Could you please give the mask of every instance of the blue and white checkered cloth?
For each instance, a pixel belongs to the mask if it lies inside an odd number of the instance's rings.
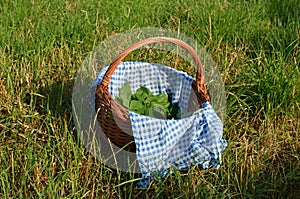
[[[171,166],[181,170],[187,170],[189,166],[198,164],[205,168],[211,167],[218,168],[221,163],[221,155],[227,144],[222,138],[223,134],[223,126],[221,121],[215,112],[210,103],[206,102],[199,107],[201,111],[189,117],[176,120],[164,120],[145,116],[129,111],[136,148],[137,157],[142,175],[142,179],[139,183],[139,187],[146,187],[155,176],[165,176],[170,170]],[[154,95],[164,93],[172,94],[173,103],[179,101],[179,105],[182,113],[187,111],[192,82],[193,78],[185,73],[171,68],[150,63],[140,62],[121,62],[113,74],[109,87],[109,91],[113,97],[119,95],[118,89],[127,81],[128,81],[134,93],[140,86],[144,86],[150,89]],[[91,88],[95,87],[100,84],[107,67],[101,71],[92,85]],[[91,100],[92,108],[95,101]]]

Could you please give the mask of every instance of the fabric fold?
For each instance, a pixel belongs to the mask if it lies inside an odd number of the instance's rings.
[[[139,183],[139,187],[147,187],[156,174],[161,177],[165,176],[170,170],[172,166],[180,170],[186,170],[193,165],[200,165],[205,169],[209,167],[219,168],[221,161],[221,154],[227,145],[225,140],[222,140],[223,128],[222,123],[214,111],[210,103],[206,102],[200,108],[203,110],[199,113],[179,120],[163,120],[152,118],[145,123],[148,128],[147,130],[140,128],[140,123],[144,123],[145,116],[142,116],[133,112],[130,112],[130,116],[136,145],[138,149],[136,153],[142,173],[142,179]]]

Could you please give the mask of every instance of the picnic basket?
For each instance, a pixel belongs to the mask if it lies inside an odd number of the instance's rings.
[[[111,78],[114,72],[123,59],[130,53],[135,50],[143,46],[155,43],[169,43],[174,44],[186,50],[192,57],[194,61],[197,68],[197,72],[196,77],[191,86],[194,94],[194,99],[200,105],[205,102],[209,102],[210,98],[206,88],[204,77],[204,70],[199,57],[194,49],[186,43],[178,39],[167,37],[150,37],[135,43],[127,48],[115,58],[109,66],[102,79],[101,83],[97,86],[95,96],[95,107],[97,115],[97,119],[104,133],[110,142],[123,149],[131,152],[135,153],[136,149],[136,146],[134,142],[134,138],[132,133],[130,115],[128,109],[117,103],[111,95],[109,91],[109,87]]]

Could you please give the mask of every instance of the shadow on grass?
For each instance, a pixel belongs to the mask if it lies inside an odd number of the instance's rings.
[[[285,161],[284,159],[287,159],[287,157],[283,158],[283,156],[289,156],[283,153],[278,154],[278,159],[273,162],[270,166],[265,168],[262,173],[260,177],[260,182],[258,188],[262,188],[262,192],[257,191],[256,197],[261,197],[260,193],[261,194],[265,195],[271,198],[298,198],[300,193],[300,177],[299,179],[300,171],[300,166],[294,163],[298,161],[296,160],[294,162],[289,160]],[[291,154],[288,158],[292,160],[297,158],[293,158]]]
[[[45,99],[37,101],[38,107],[38,112],[45,114],[50,111],[50,112],[56,116],[62,115],[66,115],[70,118],[72,111],[72,92],[73,84],[74,82],[70,80],[66,81],[61,81],[61,80],[45,87],[39,91],[39,95],[40,94],[45,97],[43,98]]]
[[[32,109],[40,115],[39,117],[41,121],[40,125],[45,125],[43,130],[47,131],[50,130],[48,126],[49,126],[50,122],[53,127],[51,130],[59,131],[62,126],[62,121],[66,121],[66,126],[70,132],[74,132],[72,130],[75,125],[72,118],[72,93],[73,81],[69,80],[65,81],[59,80],[57,81],[53,81],[53,83],[46,84],[45,86],[41,87],[35,92],[27,93],[24,99],[24,103],[32,106]],[[78,140],[76,133],[71,133],[75,140]]]
[[[273,0],[268,3],[269,5],[268,10],[269,16],[271,20],[273,23],[278,24],[278,23],[284,26],[286,26],[293,22],[299,21],[300,17],[300,5],[298,0],[291,0],[287,1],[277,0]]]
[[[39,91],[39,94],[44,97],[38,99],[36,102],[37,111],[41,114],[44,115],[50,114],[56,118],[60,117],[65,118],[68,123],[69,121],[69,129],[74,129],[74,130],[71,136],[76,140],[77,144],[80,145],[82,144],[81,140],[80,135],[75,128],[75,123],[73,119],[72,110],[73,112],[72,105],[72,96],[74,81],[69,80],[67,81],[60,81],[62,80],[56,82],[45,87]],[[117,169],[110,168],[103,164],[104,167],[111,171],[112,176],[116,179],[120,179],[120,183],[131,180],[133,176],[136,178],[141,178],[140,174],[134,174],[126,172],[120,171],[115,170]],[[87,149],[84,155],[91,155]],[[132,186],[131,182],[123,186]],[[96,162],[98,159],[94,157]],[[137,182],[132,183],[136,185]]]

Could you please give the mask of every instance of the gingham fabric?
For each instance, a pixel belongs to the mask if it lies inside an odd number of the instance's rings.
[[[198,107],[201,111],[189,117],[178,120],[165,120],[148,117],[129,111],[136,147],[136,153],[142,175],[142,179],[139,183],[139,187],[147,187],[148,185],[155,176],[161,177],[167,174],[172,166],[180,170],[187,170],[189,166],[198,164],[205,168],[211,167],[218,168],[221,163],[221,155],[227,144],[222,138],[223,132],[223,126],[221,121],[210,104],[207,102]],[[117,68],[111,78],[109,89],[112,96],[118,96],[118,89],[127,81],[129,82],[133,93],[141,86],[147,87],[155,94],[167,93],[172,95],[173,102],[179,101],[179,106],[184,114],[187,110],[189,97],[193,78],[188,75],[184,72],[175,70],[171,68],[150,63],[136,62],[122,62]],[[92,88],[100,84],[102,78],[107,68],[100,71],[100,73],[94,82]],[[94,107],[94,100],[91,100],[90,104]]]
[[[189,96],[193,79],[190,75],[189,77],[185,72],[180,71],[167,67],[155,64],[142,62],[121,62],[116,69],[113,74],[110,81],[109,90],[112,97],[119,96],[119,92],[118,88],[122,87],[127,80],[130,84],[133,94],[140,86],[144,86],[150,89],[154,95],[165,93],[173,95],[172,96],[173,103],[179,101],[180,101],[180,107],[183,113],[187,110]],[[103,68],[99,74],[96,78],[91,87],[91,90],[101,83],[101,81],[108,67]],[[94,108],[94,99],[91,98],[90,103]],[[90,93],[93,98],[95,93]]]

